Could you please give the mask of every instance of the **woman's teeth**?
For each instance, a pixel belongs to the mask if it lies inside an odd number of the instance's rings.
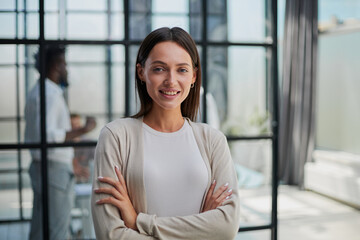
[[[175,95],[179,92],[175,91],[163,91],[161,92],[167,95]]]

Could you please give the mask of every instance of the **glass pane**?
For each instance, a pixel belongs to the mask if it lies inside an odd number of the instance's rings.
[[[111,48],[111,55],[112,63],[124,63],[125,61],[125,47],[122,45],[112,45]]]
[[[359,79],[360,71],[358,67],[360,63],[359,55],[360,51],[359,43],[360,35],[359,23],[360,19],[360,6],[359,2],[350,0],[345,3],[331,0],[327,1],[319,0],[319,20],[318,27],[319,31],[318,48],[318,66],[317,71],[318,83],[316,99],[317,104],[316,127],[316,144],[319,148],[360,154],[360,138],[358,137],[360,133],[360,127],[359,123],[360,115],[360,110],[359,105],[360,97],[359,93],[360,85]]]
[[[224,1],[208,0],[208,38],[212,41],[226,41],[237,42],[241,41],[250,42],[252,41],[261,42],[267,41],[268,36],[270,35],[270,31],[267,27],[267,15],[270,15],[266,11],[270,12],[270,7],[267,6],[267,0],[245,1],[247,0],[230,0]]]
[[[15,24],[16,15],[13,13],[0,13],[0,22],[3,23],[7,23],[5,24],[1,24],[0,27],[0,38],[15,38],[16,32],[16,22]]]
[[[85,66],[87,65],[82,66],[78,65],[68,65],[69,74],[70,78],[69,80],[70,84],[68,91],[69,97],[69,103],[70,111],[82,114],[95,114],[104,113],[106,110],[107,96],[106,85],[106,70],[105,65],[101,64],[94,64]]]
[[[45,11],[57,11],[58,9],[59,3],[58,5],[58,0],[47,0],[44,2],[45,6],[44,4],[45,8]]]
[[[22,190],[23,196],[23,202],[22,204],[24,212],[24,217],[30,217],[31,221],[30,222],[30,229],[34,227],[34,233],[39,231],[39,235],[42,233],[42,184],[41,161],[32,161],[28,172],[24,172],[22,176],[24,181],[24,185]],[[48,192],[50,197],[55,195],[51,192]],[[43,239],[42,237],[37,235],[35,238]],[[63,201],[60,198],[59,201]],[[52,174],[51,172],[47,174]],[[51,206],[48,207],[51,209]]]
[[[132,1],[129,1],[130,15],[130,22],[129,31],[130,39],[132,39],[143,40],[146,36],[151,30],[152,23],[151,18],[152,14],[151,7],[151,1],[143,0],[136,0]]]
[[[31,11],[38,11],[39,9],[39,0],[26,0],[26,10]],[[18,2],[20,5],[20,9],[23,9],[23,7],[22,3],[19,3],[24,1],[18,1]],[[47,0],[44,2],[49,1]]]
[[[15,118],[12,120],[4,120],[0,121],[0,133],[1,131],[0,138],[0,143],[16,143],[17,141],[17,129],[16,122]]]
[[[168,15],[166,16],[153,16],[152,19],[152,30],[154,30],[161,27],[170,27],[168,28],[176,27],[180,27],[184,29],[185,31],[189,32],[189,19],[186,15],[184,16],[174,16]]]
[[[3,170],[7,170],[11,169],[12,170],[16,170],[18,167],[18,152],[15,150],[2,150],[4,151],[0,151],[0,169]],[[1,186],[1,181],[0,184]],[[0,175],[1,177],[1,173]]]
[[[110,38],[113,39],[123,39],[124,37],[124,14],[120,13],[121,14],[112,14],[111,17],[111,34]]]
[[[59,15],[56,13],[47,13],[49,14],[45,14],[45,37],[50,39],[59,38],[60,34],[59,27]]]
[[[0,58],[0,65],[5,64],[15,64],[16,60],[16,45],[11,45],[3,44],[5,45],[0,45],[0,53],[1,51]],[[0,77],[3,79],[4,79],[4,77]]]
[[[230,47],[226,48],[220,47],[211,47],[208,51],[208,93],[214,100],[212,109],[209,110],[207,119],[209,123],[220,121],[220,128],[226,135],[256,135],[265,134],[270,132],[270,124],[267,99],[268,93],[266,75],[266,56],[264,48],[244,47]]]
[[[24,218],[31,219],[32,215],[33,199],[33,192],[32,190],[30,177],[28,172],[27,170],[22,173],[22,202],[23,214]]]
[[[123,10],[123,6],[124,4],[122,0],[111,0],[111,11],[114,12],[122,12]]]
[[[23,172],[27,172],[29,170],[31,162],[31,154],[30,150],[23,150],[19,153],[21,153],[21,164],[22,170]]]
[[[73,232],[73,236],[77,236],[77,239],[95,239],[95,235],[93,226],[92,222],[90,201],[91,199],[91,192],[93,173],[94,157],[94,153],[95,147],[75,147],[74,167],[75,181],[76,183],[74,187],[74,209],[79,210],[76,215],[72,214],[72,227],[78,222],[78,227]]]
[[[238,177],[238,186],[240,189],[241,203],[241,221],[240,226],[252,226],[265,224],[269,224],[271,220],[271,194],[272,150],[272,145],[270,140],[257,140],[255,141],[230,141],[229,146],[234,163],[236,172]]]
[[[0,85],[0,117],[15,117],[16,115],[16,70],[15,66],[10,66],[6,67],[0,67],[0,74],[1,78]]]
[[[112,92],[112,107],[113,114],[124,116],[125,114],[125,75],[124,66],[123,64],[121,65],[112,65],[112,84],[111,88]]]
[[[69,13],[67,20],[67,38],[74,39],[104,39],[108,36],[107,29],[107,23],[106,18],[107,20],[106,14],[96,14],[98,13],[91,14],[87,14],[83,13],[79,14]]]
[[[152,11],[155,13],[183,13],[187,14],[189,10],[188,11],[189,1],[187,0],[179,0],[175,1],[161,0],[153,0],[152,3]]]
[[[68,64],[75,63],[105,63],[106,59],[106,47],[104,46],[94,46],[84,45],[86,46],[80,45],[69,45],[71,46],[67,46],[66,57],[66,59]]]
[[[0,199],[0,220],[5,220],[18,219],[20,216],[19,208],[20,206],[19,201],[18,178],[17,174],[13,173],[2,173],[0,176],[0,195],[2,196]],[[0,153],[2,155],[3,155],[1,151]]]
[[[236,240],[241,240],[245,239],[250,240],[264,240],[271,239],[271,231],[269,230],[256,230],[258,231],[242,232],[238,233],[235,239]]]
[[[129,29],[130,39],[143,40],[151,31],[151,25],[152,27],[151,21],[151,17],[145,13],[143,14],[136,14],[134,13],[130,15],[130,27]]]
[[[38,38],[39,36],[39,15],[36,13],[30,13],[26,15],[26,34],[22,35],[24,36],[26,36],[28,38]],[[21,37],[21,34],[19,34],[20,35]]]
[[[107,0],[68,0],[67,3],[68,10],[75,10],[90,11],[88,10],[95,11],[105,11],[107,8]]]
[[[15,10],[16,6],[16,4],[15,0],[9,0],[5,1],[1,1],[0,4],[0,10]]]

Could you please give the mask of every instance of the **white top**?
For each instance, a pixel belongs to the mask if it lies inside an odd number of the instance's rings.
[[[71,130],[70,114],[63,95],[63,91],[57,84],[47,78],[45,81],[46,107],[46,112],[47,142],[52,143],[60,143],[65,141],[66,132]],[[27,99],[25,109],[25,118],[26,122],[25,133],[25,142],[30,143],[39,143],[41,139],[40,114],[40,82],[38,81],[34,87],[29,93]],[[73,148],[64,148],[52,148],[48,149],[48,159],[52,161],[62,162],[71,165],[74,154],[73,152]],[[34,160],[41,160],[41,154],[39,150],[31,150],[31,155]]]
[[[196,142],[192,129],[186,119],[183,127],[178,131],[170,133],[158,132],[147,125],[143,122],[144,146],[144,179],[148,214],[153,214],[160,217],[183,216],[199,213],[208,183],[208,174],[207,169]]]

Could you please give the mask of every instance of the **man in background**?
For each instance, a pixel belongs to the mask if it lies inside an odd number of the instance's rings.
[[[50,45],[46,47],[45,58],[46,69],[45,90],[46,118],[46,130],[47,142],[54,143],[59,143],[71,140],[89,132],[96,127],[96,121],[92,118],[88,118],[84,127],[76,129],[71,129],[70,114],[62,90],[68,86],[65,53],[65,47],[61,45]],[[71,217],[70,212],[73,205],[73,192],[74,182],[72,162],[74,155],[73,148],[67,147],[61,147],[57,148],[49,148],[47,153],[48,167],[48,190],[49,212],[49,221],[50,239],[68,239],[70,236],[70,223]],[[32,162],[29,169],[30,176],[34,195],[33,200],[33,212],[29,240],[36,240],[43,239],[42,217],[41,174],[41,155],[40,150],[31,150]],[[25,133],[25,142],[30,143],[39,143],[41,139],[40,120],[40,82],[38,81],[28,95],[25,110],[25,118],[26,122]],[[39,54],[36,55],[36,67],[40,73]]]

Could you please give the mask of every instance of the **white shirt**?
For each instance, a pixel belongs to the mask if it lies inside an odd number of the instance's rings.
[[[208,181],[208,172],[205,164],[197,145],[192,129],[186,119],[183,127],[178,131],[170,133],[158,132],[147,125],[143,122],[144,146],[144,181],[148,214],[154,214],[160,217],[177,216],[184,216],[199,213],[201,210],[201,204],[204,197]]]
[[[70,114],[63,95],[63,91],[57,84],[47,78],[45,81],[46,107],[46,124],[47,142],[52,143],[60,143],[65,142],[66,132],[71,130]],[[41,139],[40,114],[40,82],[38,81],[34,87],[29,93],[26,103],[25,110],[25,118],[26,122],[25,133],[25,142],[30,143],[39,143]],[[71,164],[74,155],[73,148],[50,148],[47,155],[49,160]],[[31,150],[31,155],[34,160],[41,160],[41,154],[39,150]]]

